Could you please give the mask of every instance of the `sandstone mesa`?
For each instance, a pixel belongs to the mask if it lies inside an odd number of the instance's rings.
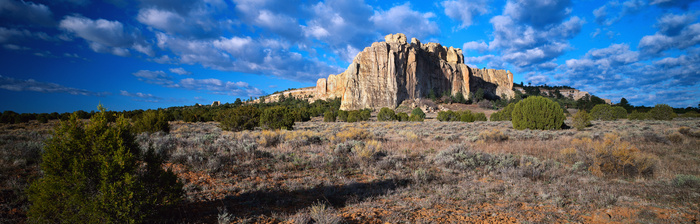
[[[448,91],[452,96],[460,92],[466,97],[471,92],[475,92],[479,89],[484,89],[486,95],[492,98],[505,97],[510,98],[514,97],[513,84],[513,74],[509,71],[504,70],[471,68],[464,63],[464,57],[461,49],[443,46],[438,43],[430,43],[424,44],[413,37],[409,43],[403,33],[385,35],[385,42],[376,42],[366,48],[355,57],[353,61],[343,73],[318,79],[316,87],[306,88],[282,92],[296,96],[310,96],[310,100],[341,98],[341,110],[356,110],[366,108],[379,108],[384,107],[395,108],[406,100],[413,100],[428,97],[431,92],[437,95]],[[279,94],[269,96],[273,102]]]

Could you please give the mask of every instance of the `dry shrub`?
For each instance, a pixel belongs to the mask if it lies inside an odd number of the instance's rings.
[[[406,140],[411,141],[416,141],[420,140],[420,137],[412,131],[406,130],[404,130],[399,132],[399,135],[404,136]]]
[[[353,128],[351,127],[346,130],[336,133],[335,136],[331,136],[331,140],[335,142],[344,142],[348,140],[361,140],[366,139],[370,137],[370,133],[369,131],[365,129]]]
[[[277,130],[272,131],[270,130],[262,130],[259,135],[259,139],[257,140],[258,144],[264,147],[272,147],[276,146],[280,143],[281,143],[284,138],[284,133],[281,132],[283,131]]]
[[[560,153],[565,161],[570,163],[582,161],[594,175],[602,177],[605,176],[652,176],[656,167],[658,160],[655,156],[642,152],[627,141],[622,141],[619,135],[615,134],[605,134],[603,141],[594,141],[588,138],[578,139],[571,140],[572,147],[561,150]]]
[[[678,132],[672,132],[667,136],[668,140],[669,140],[673,143],[679,144],[683,142],[684,138],[682,134]]]
[[[677,131],[682,134],[690,137],[694,137],[696,138],[700,137],[700,130],[696,130],[694,131],[690,129],[692,128],[686,127],[682,127]]]
[[[310,207],[309,206],[309,211],[311,218],[315,223],[322,224],[333,224],[342,222],[342,218],[338,214],[332,207],[328,207],[325,203],[318,202]]]
[[[378,153],[380,152],[381,146],[381,142],[374,140],[369,140],[364,142],[359,142],[362,144],[354,144],[354,145],[351,150],[356,156],[364,160],[369,160],[375,158]]]
[[[508,140],[508,136],[497,129],[489,131],[484,131],[479,134],[479,139],[484,141],[485,142],[500,142]]]

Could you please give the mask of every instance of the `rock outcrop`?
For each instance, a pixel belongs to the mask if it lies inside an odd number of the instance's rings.
[[[437,43],[431,43],[423,44],[413,37],[409,44],[405,35],[400,33],[387,35],[384,42],[375,42],[357,55],[345,72],[337,75],[331,75],[327,78],[322,78],[317,81],[315,99],[325,99],[341,97],[341,110],[353,110],[367,108],[396,107],[405,100],[428,97],[432,93],[438,95],[445,92],[452,94],[462,93],[466,97],[469,93],[481,88],[491,97],[513,97],[513,75],[508,71],[503,70],[470,68],[464,64],[464,57],[460,48],[444,47]]]

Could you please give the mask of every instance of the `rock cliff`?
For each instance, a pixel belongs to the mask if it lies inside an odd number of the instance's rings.
[[[453,94],[461,93],[466,97],[469,92],[474,92],[481,87],[487,94],[493,97],[513,97],[513,75],[508,71],[502,70],[470,68],[463,63],[464,57],[460,48],[444,47],[437,43],[431,43],[423,44],[413,37],[408,43],[405,34],[388,34],[383,42],[375,42],[357,55],[344,73],[318,79],[314,99],[323,99],[341,97],[341,110],[353,110],[367,108],[379,108],[384,107],[395,108],[405,100],[428,97],[430,93],[439,94],[447,91]]]

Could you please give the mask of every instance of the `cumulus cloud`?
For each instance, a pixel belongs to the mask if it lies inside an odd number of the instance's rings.
[[[147,0],[139,11],[137,18],[138,21],[151,27],[165,32],[172,35],[182,35],[187,37],[206,38],[210,38],[218,36],[233,23],[230,19],[226,19],[227,5],[221,1],[171,1]]]
[[[13,91],[29,91],[47,93],[64,93],[73,95],[94,96],[102,96],[109,95],[109,93],[105,92],[100,93],[86,90],[63,86],[58,84],[53,83],[41,82],[31,79],[25,80],[17,79],[0,75],[0,89],[3,89]]]
[[[461,21],[460,28],[466,28],[472,25],[476,16],[485,14],[489,12],[489,0],[466,1],[468,0],[451,0],[440,2],[444,9],[445,14],[449,17],[456,20]]]
[[[659,31],[653,35],[644,36],[639,42],[638,48],[644,52],[651,55],[655,55],[670,49],[684,49],[695,46],[700,43],[700,23],[696,23],[688,25],[684,25],[685,22],[679,23],[674,23],[671,25],[663,19],[668,17],[663,17],[656,26],[659,27]],[[677,35],[667,35],[671,30],[680,30],[671,32]]]
[[[165,72],[161,71],[157,71],[141,70],[131,74],[138,78],[139,81],[145,82],[151,84],[162,85],[168,87],[175,87],[175,83],[173,77],[168,75]]]
[[[373,8],[360,0],[356,1],[352,0],[330,0],[323,2],[319,2],[309,7],[307,10],[310,17],[306,22],[306,26],[302,27],[305,36],[312,41],[317,40],[327,44],[331,51],[347,62],[352,61],[361,48],[363,48],[382,37],[380,33],[373,28],[373,24],[369,19],[374,13]],[[331,34],[338,34],[343,33],[343,38],[338,38]]]
[[[537,28],[543,28],[546,26],[554,24],[558,24],[568,17],[571,12],[571,0],[553,1],[529,0],[512,0],[507,2],[504,10],[504,14],[509,16],[515,20]]]
[[[111,21],[102,19],[92,20],[83,16],[67,16],[60,22],[59,27],[68,32],[86,40],[93,51],[101,53],[111,53],[120,56],[130,56],[129,48],[150,56],[154,56],[155,54],[149,45],[144,42],[134,33],[128,33],[122,23],[118,21]]]
[[[642,9],[647,5],[645,1],[639,0],[629,0],[622,3],[615,1],[609,1],[604,5],[594,10],[593,13],[597,24],[609,26],[617,22],[627,15],[638,13]]]
[[[679,15],[671,14],[667,14],[658,19],[658,23],[656,25],[660,33],[666,35],[671,36],[675,36],[679,34],[681,30],[691,23],[696,20],[696,15],[690,14],[683,14]]]
[[[466,50],[476,50],[480,52],[482,52],[488,49],[488,44],[482,41],[476,42],[478,41],[471,41],[463,44],[463,49]]]
[[[263,32],[269,32],[281,36],[294,42],[300,41],[302,38],[304,33],[302,27],[297,19],[299,3],[298,1],[268,1],[246,0],[233,0],[236,4],[235,8],[242,20],[249,24],[262,28],[264,28]]]
[[[11,0],[0,0],[0,18],[4,18],[6,19],[24,23],[29,22],[43,26],[54,26],[56,23],[53,18],[53,14],[49,8],[45,5],[41,4],[37,4],[32,2],[19,1]]]
[[[586,22],[575,16],[559,24],[551,24],[544,28],[539,29],[524,23],[520,23],[509,16],[502,15],[493,17],[490,21],[494,28],[494,38],[489,44],[489,50],[501,50],[503,60],[516,66],[520,69],[525,69],[539,63],[546,62],[558,57],[571,47],[567,41],[580,32],[582,25]]]
[[[171,68],[168,70],[172,73],[180,75],[190,75],[193,73],[188,71],[187,71],[184,69],[180,67],[176,68]]]
[[[700,77],[699,69],[700,61],[700,49],[694,48],[687,50],[686,54],[676,57],[668,57],[654,61],[650,63],[637,51],[631,51],[628,44],[611,44],[610,46],[600,49],[592,49],[580,58],[567,60],[559,78],[569,85],[586,90],[603,97],[615,99],[626,97],[632,104],[641,105],[654,105],[662,100],[672,106],[684,107],[696,104],[691,98],[697,99]],[[675,96],[664,93],[664,89],[682,89],[686,91],[675,92]],[[657,98],[647,96],[657,96]]]
[[[374,24],[375,27],[385,33],[403,33],[410,37],[416,37],[420,39],[432,35],[440,34],[440,30],[436,22],[430,20],[436,16],[433,12],[422,13],[412,10],[409,3],[405,3],[405,4],[393,7],[386,11],[380,10],[376,10],[374,14],[370,19]]]
[[[217,79],[209,78],[211,79],[199,79],[187,78],[177,81],[171,76],[162,71],[158,71],[140,70],[140,71],[133,73],[140,81],[169,88],[176,88],[200,91],[206,91],[212,94],[223,95],[252,96],[257,96],[264,95],[265,92],[244,82],[238,82],[224,81]],[[128,96],[138,96],[138,94],[132,94]],[[140,96],[149,96],[143,94]]]
[[[178,56],[181,63],[190,64],[197,63],[207,67],[219,70],[271,75],[298,81],[312,81],[329,74],[340,73],[340,68],[331,66],[312,58],[302,57],[300,53],[289,51],[289,44],[280,40],[244,37],[221,38],[214,40],[190,40],[171,36],[160,32],[157,36],[158,40],[158,46],[163,49],[168,49]]]

